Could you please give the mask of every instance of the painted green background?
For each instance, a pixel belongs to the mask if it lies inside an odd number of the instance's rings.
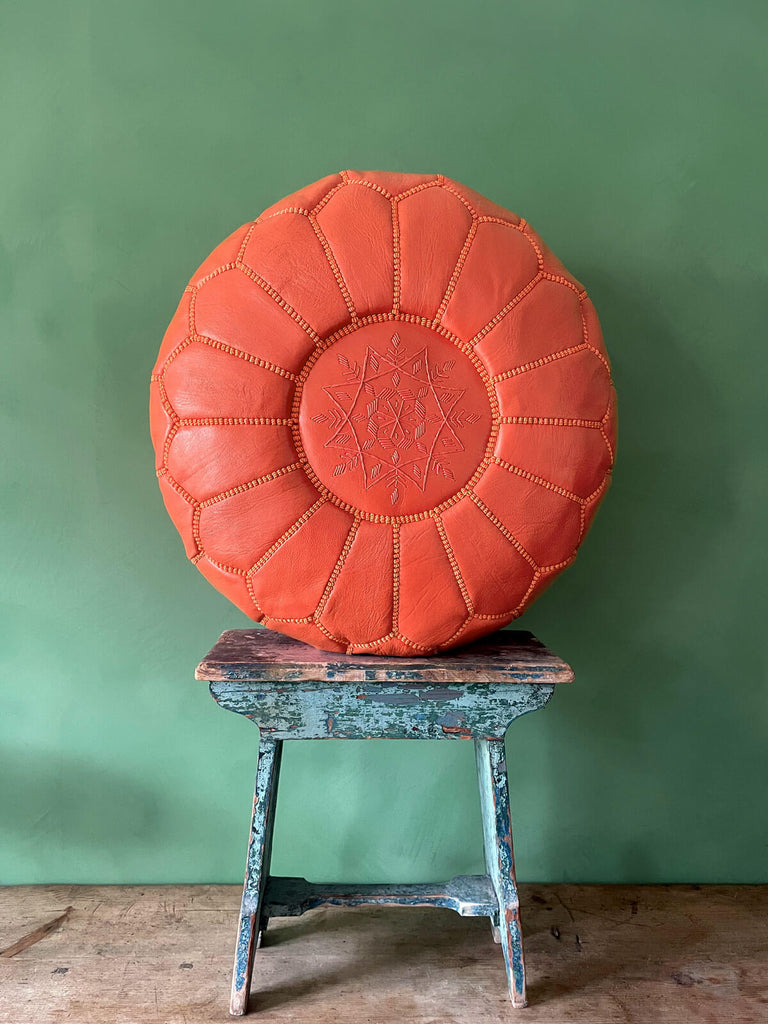
[[[508,739],[520,877],[527,880],[768,881],[765,788],[768,775],[764,581],[766,330],[766,6],[761,2],[422,2],[124,2],[0,3],[2,303],[2,663],[0,742],[0,882],[238,881],[242,870],[258,732],[249,723],[217,709],[192,671],[221,629],[247,623],[187,562],[155,485],[146,411],[149,373],[164,329],[189,274],[221,238],[289,190],[343,167],[443,171],[525,216],[590,290],[601,316],[620,394],[620,455],[613,488],[577,561],[523,620],[574,665],[578,680],[545,710],[514,725]],[[287,750],[275,845],[276,871],[325,878],[417,880],[483,869],[470,744],[298,743]]]

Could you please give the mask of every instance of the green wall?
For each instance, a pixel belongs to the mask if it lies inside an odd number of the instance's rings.
[[[759,403],[766,396],[766,5],[761,2],[546,0],[537,3],[292,0],[208,4],[157,0],[0,3],[2,304],[4,372],[2,382],[2,718],[0,722],[0,882],[236,881],[241,875],[257,743],[255,727],[216,708],[192,669],[222,629],[247,623],[186,561],[155,484],[146,410],[149,375],[163,331],[189,274],[222,237],[288,191],[343,167],[444,172],[524,215],[590,290],[602,319],[620,397],[620,446],[614,486],[576,563],[523,620],[574,666],[578,678],[545,711],[516,723],[508,737],[520,877],[529,880],[640,881],[758,881],[766,874],[767,696],[765,673],[765,431]],[[424,879],[483,869],[470,744],[295,744],[287,749],[275,846],[276,871],[319,878]]]

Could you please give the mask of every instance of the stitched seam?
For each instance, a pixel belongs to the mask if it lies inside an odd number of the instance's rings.
[[[267,617],[257,600],[253,588],[253,580],[249,576],[246,580],[246,584],[249,595],[254,606],[259,614],[259,619],[256,621],[266,622]]]
[[[372,641],[364,642],[350,642],[347,648],[347,654],[357,653],[364,650],[370,650],[378,646],[387,641],[396,637],[395,631],[390,631],[389,633]]]
[[[295,471],[301,468],[300,463],[296,462],[281,468],[248,482],[236,486],[205,500],[199,503],[201,508],[206,508],[239,494],[255,488],[263,484]]]
[[[310,212],[315,217],[325,205],[329,202],[331,198],[350,183],[345,176],[346,172],[341,172],[342,181],[331,188],[315,205]]]
[[[584,502],[580,510],[580,527],[578,545],[580,545],[585,535],[586,529],[586,518],[587,512],[591,504],[597,504],[601,500],[608,488],[611,478],[610,471],[608,471],[601,484]]]
[[[533,558],[520,542],[491,511],[479,497],[473,491],[469,496],[483,513],[512,545],[523,558],[533,567],[535,571],[540,568]]]
[[[269,417],[202,417],[198,418],[179,418],[178,427],[197,427],[243,425],[290,426],[293,422],[291,418]]]
[[[586,315],[584,309],[583,299],[580,296],[579,304],[582,323],[582,329],[584,345],[598,358],[605,368],[610,380],[611,374],[611,369],[607,360],[601,352],[590,341]]]
[[[160,382],[164,377],[165,373],[170,363],[174,361],[182,351],[188,347],[193,339],[189,336],[188,336],[178,344],[168,355],[159,374],[156,379]]]
[[[242,261],[244,256],[245,251],[256,226],[257,221],[253,221],[249,227],[246,233],[239,249],[235,260],[235,264]]]
[[[305,363],[298,378],[292,406],[292,434],[295,448],[303,470],[316,489],[334,504],[358,518],[380,523],[401,522],[413,522],[427,518],[460,501],[471,489],[490,465],[498,434],[500,421],[498,399],[495,388],[491,383],[484,363],[473,349],[454,334],[427,318],[405,314],[395,317],[390,313],[369,315],[361,318],[358,324],[346,324],[336,332],[321,341]],[[471,477],[461,489],[434,508],[422,512],[399,516],[365,512],[346,502],[327,488],[317,476],[304,450],[301,437],[299,417],[303,386],[314,364],[321,354],[340,338],[364,325],[376,322],[404,322],[419,323],[436,331],[456,345],[472,362],[485,385],[489,400],[492,421],[484,455]]]
[[[200,524],[201,510],[199,504],[196,503],[194,508],[192,522],[192,534],[197,549],[196,556],[197,561],[203,555],[204,550],[200,534]]]
[[[411,647],[414,649],[423,653],[430,653],[433,649],[433,645],[423,645],[411,639],[401,632],[395,633],[393,638],[399,640],[406,645]]]
[[[261,358],[207,336],[194,333],[191,339],[207,346],[221,351],[292,381],[296,381],[296,374],[291,372],[286,369]]]
[[[454,291],[464,264],[471,247],[473,241],[476,235],[478,222],[474,217],[453,270],[446,290],[434,318],[436,322],[440,321],[446,310]]]
[[[582,343],[581,344],[567,348],[530,362],[510,369],[491,378],[494,384],[502,382],[515,376],[523,374],[540,367],[567,357],[587,349],[586,344]]]
[[[175,421],[172,425],[166,436],[162,453],[161,468],[167,469],[167,466],[169,454],[172,443],[180,428],[180,421]]]
[[[517,295],[498,312],[494,318],[490,321],[468,342],[473,346],[477,344],[514,308],[528,295],[532,292],[537,284],[543,279],[543,275],[539,272]]]
[[[545,488],[558,494],[578,504],[583,504],[586,499],[580,497],[574,493],[567,490],[557,485],[545,478],[540,477],[530,472],[509,463],[499,457],[494,456],[492,461],[497,465],[511,473]]]
[[[400,527],[398,523],[392,523],[393,559],[392,628],[393,632],[397,631],[399,627],[400,574]]]
[[[204,557],[213,565],[217,568],[228,573],[242,577],[246,577],[247,571],[235,567],[219,561],[213,558],[208,554],[201,551],[197,557],[197,561]]]
[[[358,317],[355,306],[345,280],[336,260],[331,247],[324,233],[315,216],[307,214],[309,221],[321,245],[327,262],[340,290],[352,321],[357,321]]]
[[[344,545],[326,585],[313,615],[315,622],[319,624],[319,620],[337,580],[356,535],[360,524],[360,520],[355,518],[349,529]]]
[[[348,643],[348,639],[345,637],[340,637],[336,635],[331,631],[320,621],[314,621],[314,626],[329,639],[336,643],[344,645]]]
[[[557,563],[555,563],[545,566],[540,567],[540,575],[548,575],[559,571],[570,565],[575,560],[577,552],[576,552],[575,548],[571,555]]]
[[[398,202],[415,194],[421,191],[434,188],[439,186],[439,174],[433,178],[433,179],[411,187],[403,191],[392,197],[394,202]]]
[[[601,421],[576,418],[548,417],[522,416],[503,416],[499,419],[501,424],[508,424],[542,426],[573,427],[580,427],[599,430],[602,426]]]
[[[181,496],[185,499],[184,500],[194,508],[198,508],[200,503],[180,484],[174,478],[166,467],[162,467],[156,471],[157,479],[164,478],[169,486]]]
[[[400,305],[401,285],[400,242],[399,208],[397,199],[392,199],[391,205],[393,236],[393,296],[392,315],[398,315]]]
[[[198,280],[195,285],[191,286],[192,290],[191,294],[190,307],[194,301],[196,295],[203,285],[214,278],[234,268],[235,264],[231,262],[223,264],[211,271],[203,277]]]
[[[392,199],[392,194],[381,186],[367,180],[359,178],[350,178],[347,173],[346,182],[347,185],[356,184],[362,185],[379,193],[388,199]]]
[[[607,409],[600,422],[600,431],[604,442],[608,450],[610,459],[612,465],[615,459],[615,454],[614,447],[611,442],[606,429],[605,424],[611,413],[614,405],[614,395],[612,394],[609,399]]]
[[[448,648],[455,644],[458,637],[465,631],[468,626],[474,619],[474,615],[469,615],[454,632],[449,638],[436,646],[435,651],[440,651]]]
[[[327,499],[321,496],[312,506],[303,513],[301,517],[294,522],[271,546],[254,564],[246,573],[250,576],[256,574],[289,539],[308,521],[317,509],[326,503]]]
[[[447,534],[444,523],[440,514],[433,517],[446,554],[449,560],[453,573],[470,617],[474,612],[474,607]]]
[[[581,300],[587,297],[587,291],[578,287],[573,281],[563,275],[555,274],[549,271],[542,270],[542,277],[547,280],[561,284],[567,287],[575,293]]]
[[[260,287],[310,336],[315,343],[320,342],[320,336],[311,326],[269,283],[243,262],[239,261],[234,266]]]
[[[262,215],[256,220],[255,224],[263,223],[271,219],[287,214],[298,214],[308,216],[309,212],[305,207],[289,206],[273,212],[267,215]]]

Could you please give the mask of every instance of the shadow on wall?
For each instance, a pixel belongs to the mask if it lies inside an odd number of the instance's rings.
[[[723,428],[728,413],[717,390],[678,341],[687,328],[675,324],[676,310],[655,297],[676,294],[667,280],[656,291],[626,288],[602,269],[581,271],[600,315],[618,392],[619,436],[615,479],[575,566],[560,577],[525,617],[525,623],[574,665],[577,685],[556,695],[546,716],[540,716],[532,745],[545,740],[548,750],[535,798],[547,820],[548,837],[537,851],[535,872],[523,867],[523,877],[559,877],[566,865],[566,878],[594,879],[595,870],[638,880],[664,877],[667,851],[685,840],[668,834],[691,826],[703,833],[703,811],[702,786],[710,776],[722,719],[706,706],[719,696],[697,665],[707,659],[708,626],[717,616],[711,557],[736,518],[733,442]],[[612,836],[611,849],[598,852],[601,836]],[[516,760],[515,743],[510,743],[510,768]],[[736,731],[749,725],[736,719]]]

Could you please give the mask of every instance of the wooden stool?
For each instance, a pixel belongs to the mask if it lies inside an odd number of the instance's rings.
[[[490,917],[495,940],[501,943],[513,1007],[526,1005],[524,964],[514,864],[504,743],[505,731],[513,720],[548,703],[556,683],[573,681],[573,671],[528,632],[504,631],[443,655],[420,658],[343,655],[320,651],[273,631],[255,629],[226,631],[196,670],[196,679],[209,681],[211,694],[220,706],[249,718],[259,726],[260,739],[254,801],[233,975],[230,1014],[243,1015],[247,1009],[254,953],[271,917],[295,916],[317,906],[374,904],[449,907],[462,915]],[[320,884],[270,874],[270,857],[282,746],[284,739],[469,739],[474,740],[482,815],[487,875],[458,876],[443,884],[364,885]]]

